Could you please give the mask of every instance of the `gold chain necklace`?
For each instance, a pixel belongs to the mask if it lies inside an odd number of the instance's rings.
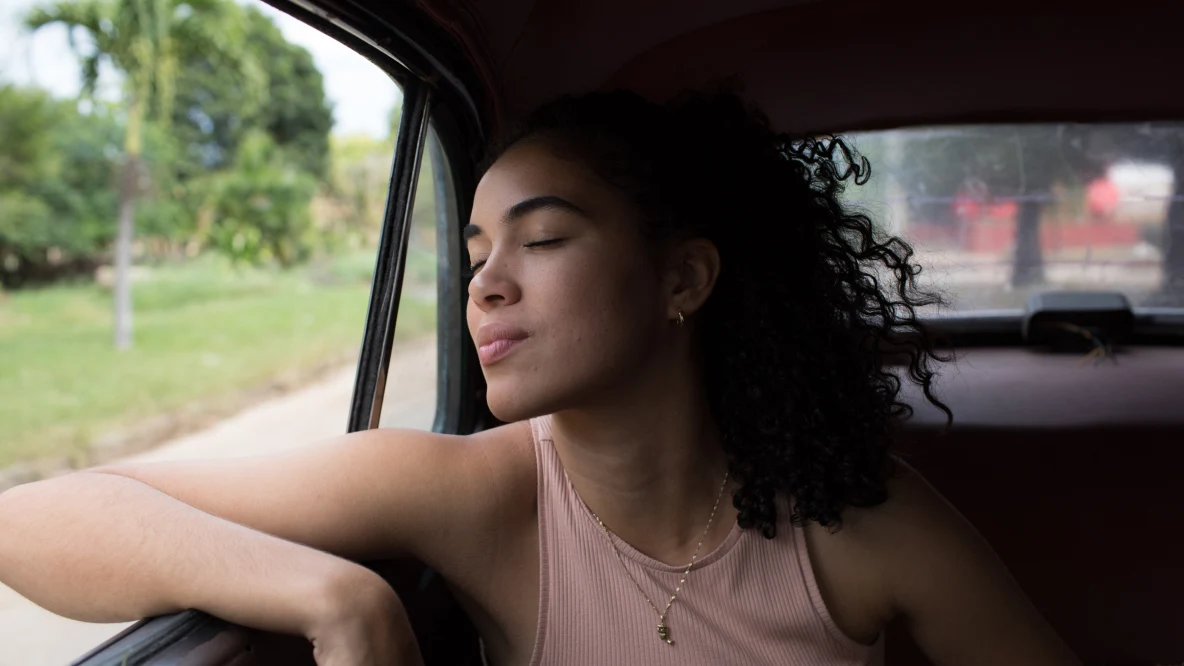
[[[675,643],[670,636],[670,630],[665,621],[666,616],[686,581],[695,562],[699,551],[710,529],[730,473],[729,471],[725,476],[705,529],[697,545],[690,562],[685,569],[679,582],[664,610],[658,611],[656,606],[645,593],[636,579],[625,564],[621,551],[616,545],[608,529],[594,511],[589,510],[604,532],[607,539],[615,552],[622,567],[639,592],[658,616],[659,622],[657,629],[658,637],[671,646]]]

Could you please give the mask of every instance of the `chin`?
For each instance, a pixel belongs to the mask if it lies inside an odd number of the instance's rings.
[[[495,418],[505,423],[514,423],[550,413],[548,402],[543,395],[538,395],[537,387],[523,386],[521,382],[505,379],[488,382],[486,395],[488,407]]]
[[[557,387],[535,377],[530,381],[524,381],[520,378],[507,376],[487,380],[486,400],[491,413],[499,420],[506,423],[517,422],[540,416],[551,414],[569,405],[570,401],[563,398],[570,395],[572,386]]]

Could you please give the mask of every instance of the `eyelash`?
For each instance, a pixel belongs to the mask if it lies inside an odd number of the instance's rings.
[[[550,238],[541,240],[528,242],[523,244],[523,248],[532,248],[543,247],[553,245],[561,242],[566,239],[560,238]],[[486,262],[484,260],[474,263],[465,274],[466,279],[473,278],[477,270],[481,268]]]

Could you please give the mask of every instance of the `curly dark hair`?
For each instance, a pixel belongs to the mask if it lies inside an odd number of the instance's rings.
[[[544,136],[561,155],[583,163],[630,198],[646,220],[646,237],[659,241],[695,236],[715,242],[721,258],[721,272],[712,296],[693,319],[703,356],[710,405],[720,428],[732,475],[741,485],[733,497],[741,528],[758,528],[767,539],[776,536],[776,493],[792,496],[795,525],[811,521],[838,530],[845,506],[871,507],[886,500],[897,421],[913,412],[900,398],[902,370],[922,388],[924,397],[952,418],[949,409],[933,394],[934,361],[942,361],[917,318],[917,308],[942,303],[940,295],[918,288],[912,248],[900,238],[881,235],[870,218],[840,201],[847,183],[865,184],[870,175],[869,162],[835,136],[792,138],[774,131],[765,115],[746,104],[732,85],[717,92],[685,92],[663,106],[628,92],[604,92],[564,97],[535,111],[490,150],[487,165],[511,145],[527,137]]]

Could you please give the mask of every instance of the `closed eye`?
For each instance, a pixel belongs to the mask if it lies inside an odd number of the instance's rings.
[[[466,279],[472,279],[475,275],[478,270],[486,263],[486,260],[481,260],[472,264],[463,276]]]
[[[560,238],[553,238],[551,239],[546,239],[524,243],[523,246],[529,248],[553,245],[561,242],[566,239]]]
[[[523,243],[523,247],[530,248],[544,247],[558,244],[567,239],[564,238],[551,238]],[[464,276],[467,280],[473,278],[477,272],[486,262],[486,260],[480,260],[472,264]]]

